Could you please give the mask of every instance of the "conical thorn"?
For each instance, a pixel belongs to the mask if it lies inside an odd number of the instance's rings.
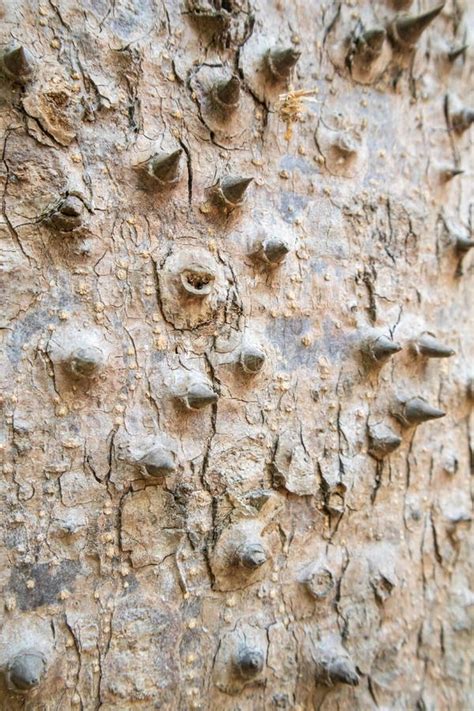
[[[232,208],[241,205],[243,202],[245,192],[247,188],[253,180],[253,178],[246,178],[238,176],[239,177],[225,177],[219,182],[218,191],[219,196],[224,203],[226,205]]]
[[[470,400],[474,400],[474,377],[470,377],[472,378],[468,378],[466,385],[466,394],[468,399]]]
[[[104,365],[104,355],[100,348],[93,346],[84,346],[76,349],[70,354],[69,365],[69,369],[74,376],[81,377],[89,377],[93,375],[95,371],[99,370]]]
[[[190,409],[195,410],[199,410],[216,403],[218,399],[217,393],[209,386],[204,383],[197,383],[190,386],[184,398],[186,406]]]
[[[349,659],[342,657],[332,661],[328,668],[328,675],[333,683],[341,683],[356,687],[359,683],[359,678],[354,665]]]
[[[370,455],[379,460],[380,460],[387,456],[397,449],[401,445],[402,439],[388,427],[381,428],[371,427],[369,430],[369,446],[368,451]]]
[[[81,199],[74,195],[68,195],[61,204],[60,208],[60,212],[64,215],[77,217],[81,215],[84,209],[84,204]]]
[[[286,49],[279,49],[269,50],[266,56],[268,67],[274,79],[281,81],[289,78],[291,71],[296,64],[302,53],[292,48],[288,48]]]
[[[381,363],[387,360],[388,358],[402,350],[402,346],[398,343],[392,340],[385,335],[381,335],[375,339],[371,339],[366,346],[368,352],[372,360]]]
[[[420,336],[414,344],[415,351],[420,355],[431,358],[446,358],[454,355],[455,351],[442,343],[432,335],[427,333]]]
[[[260,543],[249,543],[241,546],[236,553],[236,557],[239,564],[248,569],[255,569],[260,567],[267,561],[268,557],[266,550]]]
[[[47,219],[51,227],[60,232],[71,232],[80,227],[82,223],[82,216],[84,209],[84,204],[81,199],[74,195],[67,195],[56,207],[52,212]]]
[[[355,55],[359,57],[360,61],[366,64],[370,64],[381,55],[386,35],[386,30],[382,28],[375,28],[366,31],[357,38],[355,44]]]
[[[349,133],[340,133],[336,138],[334,143],[334,147],[341,155],[347,159],[355,157],[360,147],[360,141],[356,136]]]
[[[32,650],[26,650],[15,657],[8,663],[7,670],[7,683],[14,691],[26,692],[38,686],[46,673],[47,669],[47,663],[43,653]]]
[[[450,122],[453,130],[457,133],[462,133],[468,129],[474,121],[474,110],[465,108],[458,111],[454,112],[450,114]]]
[[[27,49],[20,45],[16,47],[8,49],[4,52],[2,59],[3,67],[5,74],[11,79],[19,83],[24,83],[33,77],[35,72],[36,64],[32,54]]]
[[[460,175],[464,173],[465,171],[461,169],[453,168],[449,169],[444,169],[442,175],[443,175],[443,179],[447,182]]]
[[[181,148],[171,153],[160,154],[152,157],[148,162],[147,168],[150,176],[164,186],[171,186],[177,183],[180,178],[180,158],[183,151]]]
[[[263,241],[261,249],[261,254],[263,259],[270,264],[277,265],[282,262],[289,251],[289,247],[283,240],[277,239],[268,239]]]
[[[413,3],[413,0],[392,0],[392,6],[397,10],[405,10],[409,8]]]
[[[162,477],[170,474],[174,472],[176,468],[173,454],[160,446],[154,447],[139,460],[139,464],[145,467],[147,473],[152,477]]]
[[[418,16],[404,15],[398,16],[392,23],[389,28],[389,32],[393,42],[402,48],[409,49],[413,49],[423,32],[438,15],[443,9],[445,4],[444,2],[436,7]]]
[[[233,111],[239,106],[241,84],[239,79],[235,74],[228,80],[219,82],[212,88],[212,98],[217,108],[223,111]]]
[[[245,373],[252,374],[258,373],[263,367],[265,360],[265,354],[261,349],[254,346],[248,346],[241,351],[240,358],[240,364]]]
[[[349,658],[342,654],[340,655],[333,655],[329,658],[324,658],[317,663],[316,674],[316,681],[330,687],[340,683],[346,684],[352,686],[358,686],[360,679],[353,662]]]
[[[468,44],[465,44],[457,48],[454,48],[450,51],[447,54],[449,61],[454,62],[457,58],[461,56],[465,53],[469,46]]]
[[[424,398],[418,397],[413,397],[404,402],[400,412],[395,413],[399,420],[406,426],[415,425],[434,419],[442,418],[447,414],[443,411],[430,405]]]
[[[456,238],[455,245],[456,249],[459,253],[464,254],[474,247],[474,240],[471,239],[462,235],[458,235]]]

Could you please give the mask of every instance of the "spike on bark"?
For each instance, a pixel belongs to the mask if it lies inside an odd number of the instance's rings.
[[[466,131],[474,122],[474,110],[465,108],[458,111],[454,112],[450,114],[450,121],[452,128],[456,133],[460,134]]]
[[[474,377],[472,377],[468,379],[466,386],[466,394],[468,399],[472,401],[473,399],[474,401]]]
[[[364,348],[374,362],[381,363],[385,362],[388,358],[397,353],[402,349],[402,346],[398,343],[392,340],[386,336],[382,335],[374,339],[369,340]]]
[[[316,678],[317,682],[329,686],[333,686],[340,683],[352,686],[358,686],[360,679],[353,663],[347,656],[335,656],[328,659],[325,659],[319,663]]]
[[[423,32],[439,14],[443,9],[445,4],[444,2],[434,8],[418,16],[404,15],[399,16],[393,21],[389,27],[389,33],[393,42],[402,49],[414,49]]]
[[[244,199],[244,195],[253,178],[235,177],[229,176],[229,177],[222,178],[218,184],[216,194],[219,199],[219,201],[229,208],[234,208],[242,205]]]
[[[369,64],[376,60],[381,55],[386,35],[385,29],[381,28],[375,28],[366,31],[356,39],[355,44],[354,55],[359,57],[364,64]]]
[[[413,0],[392,0],[391,5],[397,10],[405,10],[409,8],[413,3]]]
[[[219,82],[212,88],[212,99],[216,107],[217,108],[222,111],[229,112],[235,111],[239,104],[241,87],[239,78],[234,74],[229,80]]]
[[[46,672],[46,660],[43,654],[31,650],[27,650],[19,654],[8,664],[7,673],[9,687],[15,692],[24,694],[37,687],[41,682]]]
[[[431,358],[446,358],[454,355],[455,351],[442,343],[431,334],[426,333],[421,335],[414,343],[414,349],[417,354]]]
[[[265,360],[265,353],[260,349],[254,346],[250,347],[250,346],[243,349],[240,355],[240,363],[245,373],[252,374],[258,373],[263,367]]]
[[[205,383],[195,383],[190,386],[185,395],[184,400],[187,407],[193,410],[200,410],[208,406],[216,403],[218,399],[218,395],[210,386]]]
[[[285,81],[289,78],[291,71],[296,64],[302,53],[292,48],[287,48],[285,49],[277,49],[269,50],[266,56],[267,60],[267,64],[271,74],[276,81]]]
[[[262,242],[259,252],[264,261],[271,265],[276,266],[282,263],[289,251],[289,247],[283,240],[277,239],[267,239]]]
[[[78,348],[72,352],[69,363],[69,367],[72,374],[78,377],[91,377],[103,364],[103,353],[99,348],[92,346]]]
[[[334,147],[346,160],[355,157],[360,147],[360,141],[355,138],[355,137],[348,133],[340,133],[336,139],[334,143]]]
[[[449,169],[444,169],[442,175],[444,180],[447,182],[453,179],[453,178],[463,174],[465,171],[461,169],[453,168]]]
[[[381,460],[396,450],[401,445],[402,439],[388,427],[381,428],[371,427],[369,430],[369,447],[368,451],[370,455],[379,460]]]
[[[76,195],[69,195],[61,201],[59,205],[54,210],[47,219],[51,227],[60,232],[71,232],[81,226],[82,222],[82,216],[84,209],[84,203]]]
[[[469,46],[468,44],[464,44],[459,47],[455,48],[449,51],[447,55],[450,62],[454,62],[457,58],[465,54],[465,53]]]
[[[457,235],[455,243],[455,247],[458,252],[465,255],[468,251],[474,247],[474,240],[471,239],[462,235]]]
[[[162,477],[173,473],[176,468],[174,458],[171,453],[162,447],[158,446],[153,448],[149,451],[140,459],[138,463],[143,466],[150,477]]]
[[[154,156],[148,161],[147,169],[150,176],[157,181],[164,187],[170,187],[176,184],[180,178],[180,159],[183,152],[181,148],[171,153],[167,153]]]
[[[36,63],[34,58],[30,51],[21,45],[5,50],[2,59],[3,70],[6,76],[10,79],[18,83],[23,84],[30,80],[34,75],[36,67]]]
[[[430,405],[424,398],[418,397],[413,397],[403,403],[400,411],[394,414],[405,426],[417,425],[430,420],[444,417],[447,414],[443,411]]]
[[[248,543],[239,548],[236,553],[236,561],[242,566],[249,569],[256,569],[262,566],[267,561],[268,557],[264,547],[259,543]]]

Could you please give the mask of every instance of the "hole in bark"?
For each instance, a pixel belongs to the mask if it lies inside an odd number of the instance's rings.
[[[182,272],[181,277],[181,281],[184,288],[187,292],[193,295],[202,296],[208,295],[210,292],[215,278],[213,274],[206,270],[195,268],[191,268]]]

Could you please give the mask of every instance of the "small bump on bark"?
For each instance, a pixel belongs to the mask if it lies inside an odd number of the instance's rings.
[[[334,147],[346,160],[355,157],[359,150],[360,146],[360,142],[351,135],[342,133],[336,139],[334,143]]]

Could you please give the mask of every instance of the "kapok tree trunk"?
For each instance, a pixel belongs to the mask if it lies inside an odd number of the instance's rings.
[[[3,293],[3,474],[1,480],[1,554],[0,707],[5,711],[266,710],[464,710],[473,705],[468,676],[472,636],[469,528],[471,517],[470,462],[472,451],[472,183],[472,50],[473,5],[467,0],[419,1],[141,0],[4,0],[0,3]]]

